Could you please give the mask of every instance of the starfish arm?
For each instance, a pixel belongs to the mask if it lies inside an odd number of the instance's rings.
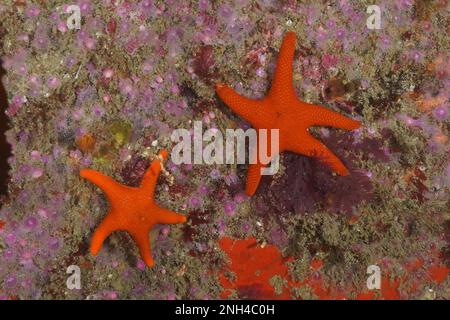
[[[88,180],[100,188],[108,198],[110,200],[114,198],[113,196],[117,191],[120,184],[113,179],[95,170],[89,169],[81,169],[80,172],[80,176]]]
[[[318,159],[323,163],[327,165],[334,171],[340,175],[345,176],[349,174],[348,170],[339,158],[321,142],[311,136],[306,136],[308,137],[302,139],[302,141],[297,142],[295,146],[288,148],[288,150],[305,155],[310,157],[314,157]]]
[[[250,158],[250,162],[247,175],[246,188],[246,193],[249,197],[255,194],[260,182],[262,174],[262,170],[268,166],[273,160],[275,155],[279,155],[281,153],[285,150],[285,144],[279,138],[275,138],[276,142],[278,139],[278,146],[274,151],[272,148],[272,142],[275,140],[272,140],[272,134],[270,130],[265,134],[258,132],[257,134],[257,138],[258,143],[256,148],[251,151],[253,157]]]
[[[255,194],[260,182],[261,178],[261,169],[265,167],[264,165],[260,163],[255,163],[257,164],[249,164],[247,175],[246,188],[246,193],[248,196],[252,196]]]
[[[162,167],[161,159],[162,160],[166,160],[168,155],[166,150],[162,150],[159,155],[160,159],[157,159],[153,160],[150,166],[147,170],[141,182],[141,188],[145,190],[149,195],[153,196],[156,185],[157,180],[160,174]]]
[[[114,220],[111,215],[110,211],[101,223],[96,229],[92,238],[90,247],[90,251],[92,255],[96,256],[102,247],[103,243],[108,236],[113,232],[117,230],[117,229],[114,224]]]
[[[293,84],[293,65],[294,55],[296,43],[296,34],[293,32],[287,32],[284,37],[281,46],[279,53],[276,67],[270,91],[269,96],[277,97],[285,95],[288,93],[295,97],[295,94]]]
[[[157,223],[164,224],[175,224],[182,223],[186,222],[187,218],[184,215],[162,208],[158,211]]]
[[[260,100],[255,100],[244,97],[228,86],[223,84],[216,84],[216,92],[223,102],[229,107],[237,114],[248,122],[253,124],[258,121],[261,117],[263,112],[263,107]]]
[[[308,105],[308,115],[311,126],[327,126],[347,130],[353,130],[359,128],[361,124],[359,121],[349,118],[322,106],[312,105]],[[300,107],[304,108],[304,104]]]
[[[130,234],[136,243],[139,249],[140,255],[142,259],[146,264],[148,267],[152,267],[154,265],[154,261],[152,257],[151,248],[148,232],[134,232]]]

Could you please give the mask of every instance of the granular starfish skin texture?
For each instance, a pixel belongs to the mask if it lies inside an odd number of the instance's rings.
[[[256,130],[265,129],[270,133],[270,129],[279,129],[279,153],[286,151],[292,152],[310,157],[316,157],[332,168],[338,174],[344,176],[349,173],[343,163],[322,143],[309,133],[309,128],[313,126],[326,126],[349,130],[360,128],[360,122],[341,115],[326,108],[301,101],[296,96],[293,85],[293,65],[296,37],[295,32],[287,32],[283,40],[279,54],[278,61],[271,88],[267,96],[259,100],[250,99],[242,96],[225,84],[217,84],[216,91],[218,95],[232,110],[251,124]],[[246,188],[247,195],[251,196],[255,194],[261,178],[261,169],[265,167],[260,158],[258,150],[261,138],[258,133],[257,162],[249,165]],[[267,153],[273,159],[277,154],[271,154],[271,147],[270,134],[268,134],[267,145]]]
[[[111,178],[91,169],[84,169],[80,171],[80,176],[88,180],[96,185],[103,191],[107,198],[110,205],[109,211],[101,223],[96,229],[91,242],[90,251],[93,256],[97,255],[101,248],[105,240],[112,232],[122,230],[128,232],[136,242],[143,260],[147,266],[151,267],[155,264],[151,254],[151,248],[149,238],[149,233],[155,224],[173,224],[182,223],[187,220],[185,216],[166,209],[162,208],[155,203],[153,198],[157,180],[161,170],[161,164],[160,160],[156,159],[151,164],[144,176],[139,187],[132,187],[120,184]],[[167,151],[164,150],[160,152],[160,159],[167,159]]]

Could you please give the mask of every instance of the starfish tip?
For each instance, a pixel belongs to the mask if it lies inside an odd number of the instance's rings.
[[[97,256],[98,252],[99,254],[100,248],[96,249],[98,248],[93,248],[91,245],[91,248],[89,250],[92,256]]]
[[[220,82],[218,83],[216,83],[215,88],[216,92],[218,92],[223,89],[226,85]]]
[[[79,174],[82,178],[84,176],[86,169],[82,169],[79,171]]]
[[[293,31],[289,31],[285,33],[285,38],[290,37],[296,37],[296,33]]]
[[[84,178],[88,178],[90,170],[91,169],[81,169],[79,172],[80,177]]]
[[[251,188],[253,189],[246,188],[245,192],[247,196],[251,197],[252,196],[256,193],[256,188]]]
[[[352,129],[357,129],[361,127],[361,122],[357,120],[354,120],[354,124]]]
[[[168,155],[168,153],[166,149],[164,149],[160,151],[159,155],[165,160],[167,159]]]

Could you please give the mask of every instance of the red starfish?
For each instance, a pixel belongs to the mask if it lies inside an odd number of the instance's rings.
[[[256,129],[267,129],[270,134],[270,129],[279,129],[279,153],[289,151],[311,157],[316,157],[320,159],[340,175],[348,175],[348,171],[341,161],[323,144],[309,133],[309,126],[329,126],[348,130],[352,130],[360,127],[360,122],[346,117],[323,107],[303,102],[296,97],[292,81],[293,69],[293,61],[295,48],[296,36],[295,32],[288,32],[283,39],[271,88],[267,96],[259,100],[250,99],[242,96],[228,86],[221,84],[217,84],[216,91],[219,97],[235,112],[251,124]],[[265,167],[260,161],[258,149],[255,149],[258,155],[256,164],[250,164],[247,178],[246,193],[250,196],[255,193],[261,178],[261,169]],[[267,150],[272,159],[275,155],[270,153],[270,135],[268,133]]]
[[[90,181],[99,187],[105,193],[110,205],[109,211],[104,219],[95,231],[91,243],[90,252],[95,256],[100,250],[104,241],[113,231],[122,230],[129,232],[132,237],[138,245],[142,259],[150,267],[154,265],[153,261],[148,233],[155,224],[172,224],[181,223],[186,221],[186,217],[182,215],[160,207],[155,203],[153,198],[157,180],[161,170],[161,164],[160,160],[154,160],[145,174],[139,187],[132,187],[120,184],[111,178],[91,169],[84,169],[80,171],[80,176]],[[161,161],[167,158],[167,151],[163,150],[159,155]]]

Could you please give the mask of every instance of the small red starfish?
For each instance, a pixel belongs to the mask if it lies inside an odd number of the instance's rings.
[[[120,184],[111,178],[91,169],[84,169],[80,171],[80,176],[90,181],[99,187],[104,193],[109,201],[110,207],[109,211],[104,219],[95,231],[91,243],[90,252],[95,256],[100,250],[105,239],[114,231],[121,230],[129,232],[137,244],[140,251],[140,255],[148,267],[154,266],[154,261],[151,254],[151,250],[149,238],[149,232],[155,224],[173,224],[185,222],[186,218],[185,216],[160,207],[154,201],[153,197],[157,180],[161,170],[161,164],[160,160],[154,160],[145,174],[139,187],[132,187]],[[167,150],[162,150],[159,155],[161,161],[167,158]]]
[[[348,175],[348,171],[341,161],[323,144],[309,133],[309,126],[329,126],[348,130],[352,130],[360,127],[360,122],[346,117],[323,107],[303,102],[296,97],[292,81],[293,69],[293,61],[295,48],[296,36],[295,32],[288,32],[283,39],[271,88],[268,94],[265,98],[258,100],[249,99],[242,96],[228,86],[221,84],[217,84],[216,91],[219,97],[235,112],[251,124],[256,129],[267,129],[270,134],[270,129],[279,129],[279,153],[288,151],[320,159],[340,175]],[[250,196],[255,193],[261,178],[261,169],[265,167],[260,161],[257,147],[257,163],[249,165],[249,169],[247,177],[246,193]],[[268,153],[272,159],[277,155],[270,153],[271,146],[270,135],[268,135],[267,147]]]

